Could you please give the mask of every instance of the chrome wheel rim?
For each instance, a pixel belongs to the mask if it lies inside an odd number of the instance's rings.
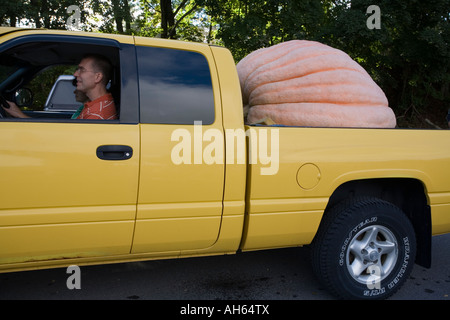
[[[394,268],[398,259],[398,244],[396,238],[390,230],[383,226],[379,225],[371,225],[358,232],[352,239],[349,245],[346,256],[347,269],[352,278],[358,282],[370,286],[374,286],[387,277]]]

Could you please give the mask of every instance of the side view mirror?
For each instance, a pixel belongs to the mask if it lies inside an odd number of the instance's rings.
[[[29,106],[32,104],[33,100],[33,95],[32,91],[28,88],[21,88],[16,91],[15,94],[14,99],[15,97],[15,103],[20,107]]]

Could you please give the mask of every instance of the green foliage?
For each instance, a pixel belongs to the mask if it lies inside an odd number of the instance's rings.
[[[205,14],[202,6],[204,3],[200,0],[140,0],[139,5],[141,10],[135,21],[137,28],[132,32],[136,35],[167,38],[201,42],[206,39],[205,33],[209,25],[210,20]]]
[[[67,8],[71,5],[76,5],[83,9],[88,0],[36,0],[20,1],[0,0],[0,25],[19,26],[33,26],[37,28],[60,29],[65,29],[66,22],[70,15],[67,11]],[[82,11],[81,18],[82,23],[85,19],[86,15]]]
[[[346,52],[362,65],[382,88],[388,97],[391,106],[397,114],[400,123],[404,126],[416,126],[413,122],[422,118],[435,116],[434,122],[438,122],[442,127],[446,125],[444,120],[450,98],[448,90],[450,70],[450,52],[448,48],[450,33],[449,16],[450,0],[442,0],[423,1],[415,0],[406,1],[400,0],[359,0],[351,2],[351,7],[347,7],[345,3],[332,9],[333,16],[324,32],[329,40],[325,42]],[[367,7],[373,4],[378,5],[381,11],[381,28],[370,30],[364,25],[368,16],[366,13]]]
[[[295,39],[301,39],[318,40],[320,37],[320,31],[326,20],[326,9],[329,5],[329,1],[306,0],[302,1],[288,0],[246,1],[235,0],[231,1],[220,0],[218,1],[213,0],[209,2],[208,11],[213,18],[220,26],[217,37],[218,36],[226,47],[232,51],[236,60],[239,60],[251,52],[260,48],[271,46],[284,41]]]

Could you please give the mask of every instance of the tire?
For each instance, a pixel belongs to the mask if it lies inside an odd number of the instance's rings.
[[[334,207],[326,213],[316,236],[312,244],[312,263],[314,271],[320,282],[328,288],[331,293],[342,299],[365,299],[372,300],[385,299],[395,293],[403,284],[409,276],[414,264],[416,249],[415,233],[411,222],[401,209],[388,202],[375,198],[358,198],[342,203]]]

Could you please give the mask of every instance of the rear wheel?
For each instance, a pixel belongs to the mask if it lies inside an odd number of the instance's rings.
[[[399,208],[388,202],[375,198],[359,198],[339,204],[327,212],[312,245],[312,256],[313,268],[320,281],[333,293],[343,299],[385,299],[398,290],[408,277],[413,267],[416,249],[416,243],[414,230],[409,219]]]

